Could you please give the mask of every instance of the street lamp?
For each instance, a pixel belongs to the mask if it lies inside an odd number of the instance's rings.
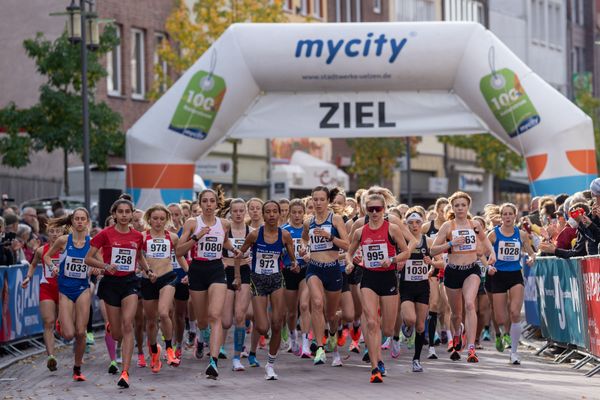
[[[99,35],[97,14],[93,10],[95,0],[80,0],[78,6],[75,2],[75,0],[71,0],[71,4],[66,9],[68,18],[67,21],[67,28],[69,41],[74,44],[80,44],[81,52],[81,62],[82,84],[81,90],[83,118],[83,151],[84,173],[84,200],[86,209],[91,210],[90,187],[90,148],[89,125],[88,81],[87,80],[87,50],[95,51],[99,47]]]

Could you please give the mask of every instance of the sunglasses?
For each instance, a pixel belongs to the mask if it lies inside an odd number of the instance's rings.
[[[385,209],[384,208],[383,206],[371,206],[366,208],[369,213],[377,212],[381,212]]]

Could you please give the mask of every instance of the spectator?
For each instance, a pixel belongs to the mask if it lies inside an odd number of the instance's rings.
[[[0,265],[10,265],[14,264],[14,258],[13,253],[10,247],[12,243],[12,239],[5,237],[5,222],[4,218],[0,217]]]
[[[4,216],[5,224],[5,231],[7,232],[11,232],[15,234],[17,233],[18,228],[19,224],[19,220],[16,214],[9,212]]]
[[[554,242],[558,249],[570,250],[572,247],[572,242],[576,239],[577,235],[577,230],[571,226],[567,223],[567,219],[565,215],[563,206],[561,205],[558,210],[557,215],[557,225],[559,232]]]
[[[32,207],[25,207],[22,212],[21,217],[22,218],[21,223],[28,225],[32,229],[33,233],[39,233],[39,223],[36,210]]]
[[[568,258],[580,256],[593,255],[598,254],[598,245],[600,241],[600,228],[591,221],[591,212],[589,206],[584,202],[578,202],[573,204],[569,210],[569,224],[577,229],[577,239],[574,247],[570,250],[557,248],[555,244],[551,243],[541,243],[540,248],[543,252],[551,254],[561,258]],[[584,212],[574,217],[581,209]]]
[[[25,224],[19,224],[17,229],[15,243],[13,247],[13,251],[15,251],[15,257],[18,262],[22,262],[26,261],[28,263],[32,261],[35,250],[32,249],[33,246],[29,243],[31,242],[33,233],[31,227]]]
[[[528,218],[531,223],[535,225],[541,226],[541,223],[539,217],[539,205],[540,197],[536,196],[531,199],[529,211]]]

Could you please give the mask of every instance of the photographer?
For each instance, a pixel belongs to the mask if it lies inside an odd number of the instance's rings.
[[[14,264],[14,260],[13,253],[10,247],[14,238],[14,235],[5,235],[5,223],[4,219],[0,216],[0,266],[6,266]]]
[[[569,250],[557,248],[553,243],[541,243],[540,248],[543,252],[551,254],[561,258],[568,258],[580,256],[593,255],[598,254],[598,245],[600,241],[600,228],[596,224],[592,222],[590,208],[585,202],[579,202],[572,205],[569,209],[569,214],[568,224],[577,229],[577,239],[573,248]]]

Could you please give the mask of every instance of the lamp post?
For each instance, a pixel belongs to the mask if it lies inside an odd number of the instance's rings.
[[[68,17],[67,21],[67,25],[69,41],[74,44],[80,44],[81,52],[81,63],[82,83],[81,87],[83,122],[83,151],[84,173],[84,201],[86,209],[91,210],[90,187],[90,152],[89,119],[88,84],[87,77],[87,50],[95,51],[99,45],[99,34],[97,14],[93,10],[94,4],[94,0],[80,0],[78,6],[75,2],[75,0],[71,0],[71,4],[66,9]]]

